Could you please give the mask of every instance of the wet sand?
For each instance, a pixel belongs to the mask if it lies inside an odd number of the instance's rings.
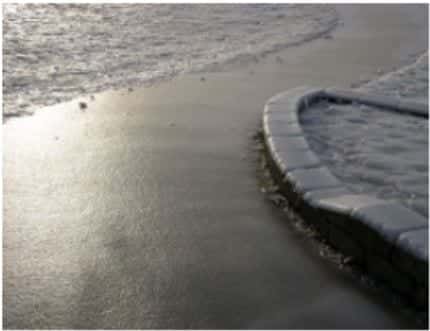
[[[206,74],[186,75],[151,88],[102,93],[95,96],[95,100],[79,100],[45,109],[30,117],[11,119],[3,126],[4,156],[4,243],[3,319],[5,328],[345,328],[415,328],[414,322],[404,317],[399,310],[321,258],[302,236],[290,229],[283,214],[266,201],[260,191],[256,174],[258,154],[253,148],[251,136],[259,127],[264,102],[277,92],[300,85],[337,86],[346,87],[361,79],[374,77],[379,68],[385,71],[412,61],[412,57],[427,49],[427,5],[394,5],[338,6],[344,23],[332,35],[333,39],[322,39],[278,53],[257,63]],[[87,109],[79,109],[78,101],[88,102]]]

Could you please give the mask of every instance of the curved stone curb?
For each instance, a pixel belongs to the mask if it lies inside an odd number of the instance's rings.
[[[419,307],[428,307],[428,222],[424,217],[403,206],[378,199],[368,195],[356,194],[347,189],[322,163],[310,148],[299,123],[299,113],[310,105],[320,100],[328,100],[336,102],[356,102],[385,108],[396,111],[401,111],[424,117],[424,109],[423,105],[397,102],[390,98],[371,97],[353,92],[332,89],[326,90],[307,87],[299,87],[279,94],[269,99],[264,108],[263,121],[264,144],[270,169],[281,191],[297,211],[313,224],[329,241],[332,245],[337,247],[346,254],[352,256],[371,273],[387,282],[394,288],[408,297]]]
[[[420,103],[409,100],[404,100],[399,98],[368,94],[350,90],[345,90],[332,88],[325,90],[325,94],[328,100],[333,99],[338,101],[355,102],[371,106],[384,108],[385,109],[408,114],[416,116],[428,118],[428,104]]]

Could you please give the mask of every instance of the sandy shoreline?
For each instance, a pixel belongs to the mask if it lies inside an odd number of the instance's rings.
[[[277,92],[300,85],[348,87],[359,80],[375,78],[380,70],[385,72],[412,61],[413,57],[427,49],[427,6],[377,5],[361,9],[357,6],[338,5],[344,24],[333,32],[333,39],[322,39],[269,56],[255,64],[226,71],[186,75],[150,88],[100,93],[92,100],[84,98],[38,111],[34,116],[12,119],[3,125],[4,159],[4,323],[9,328],[276,328],[414,328],[414,322],[405,318],[398,309],[344,275],[324,261],[296,234],[289,230],[280,214],[261,195],[255,174],[257,157],[249,138],[259,126],[264,103]],[[89,102],[85,110],[79,109],[78,100]]]

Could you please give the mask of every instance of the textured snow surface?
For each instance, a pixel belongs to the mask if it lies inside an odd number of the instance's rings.
[[[401,203],[421,214],[428,217],[428,120],[421,118],[360,105],[336,105],[323,102],[314,106],[304,112],[300,118],[311,147],[336,176],[340,179],[353,191],[367,193],[387,200]],[[428,76],[427,55],[424,55],[414,64],[384,76],[361,87],[360,90],[378,94],[406,97],[416,101],[428,101]]]
[[[133,85],[150,84],[162,79],[168,79],[182,72],[216,69],[230,62],[257,61],[259,56],[317,36],[335,26],[337,19],[336,11],[329,5],[259,4],[221,4],[217,5],[177,4],[8,4],[3,6],[4,90],[4,112],[9,113],[33,110],[38,107],[70,99],[82,94],[87,94],[108,89]]]
[[[427,53],[420,56],[416,62],[399,70],[383,76],[360,87],[358,90],[365,92],[375,93],[383,95],[413,99],[415,101],[428,103],[428,53]]]

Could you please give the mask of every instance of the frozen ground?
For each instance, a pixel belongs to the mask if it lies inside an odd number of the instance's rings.
[[[3,6],[4,91],[4,112],[31,111],[38,107],[70,99],[76,96],[112,88],[141,84],[149,84],[161,79],[166,79],[185,71],[192,71],[224,64],[231,61],[258,61],[259,56],[314,37],[330,29],[337,23],[337,12],[329,5],[259,4],[224,5],[141,4],[8,4]]]
[[[355,192],[368,193],[392,201],[397,201],[413,209],[424,216],[428,217],[428,120],[408,115],[404,115],[364,106],[352,105],[337,105],[321,103],[302,113],[301,119],[305,131],[312,147],[336,176]],[[423,55],[415,64],[384,76],[361,87],[361,90],[379,94],[407,97],[417,101],[428,101],[428,76],[427,55]]]
[[[379,79],[370,82],[359,88],[360,91],[398,97],[402,97],[414,99],[416,101],[428,103],[428,53],[427,53],[420,56],[416,62],[397,71],[383,76]]]

